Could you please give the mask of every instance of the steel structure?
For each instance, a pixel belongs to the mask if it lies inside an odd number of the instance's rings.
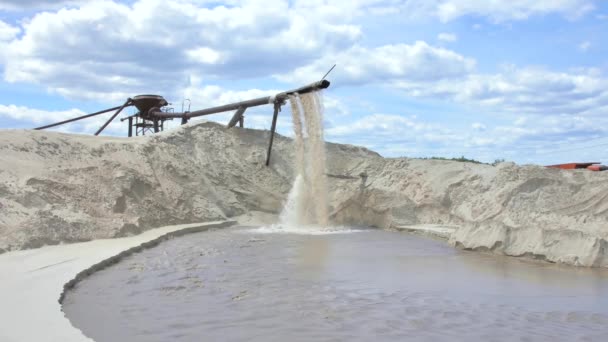
[[[114,111],[113,115],[96,131],[94,135],[99,135],[126,107],[134,106],[137,110],[137,114],[121,118],[121,122],[128,121],[128,136],[139,135],[144,135],[148,132],[155,133],[162,131],[167,120],[181,119],[181,124],[185,124],[192,118],[231,111],[236,111],[226,127],[231,128],[239,124],[240,128],[244,126],[244,113],[248,108],[266,105],[273,105],[273,113],[270,138],[267,153],[266,165],[269,166],[271,152],[275,133],[278,114],[290,95],[309,93],[330,87],[330,81],[322,80],[299,88],[269,96],[193,111],[188,110],[184,112],[184,106],[182,102],[182,112],[173,112],[168,107],[169,103],[160,95],[139,95],[128,99],[120,106],[109,108],[104,110],[36,128],[38,130],[49,128],[84,119]]]

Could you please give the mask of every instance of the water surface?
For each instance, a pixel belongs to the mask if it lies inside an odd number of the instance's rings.
[[[608,274],[605,270],[576,268],[457,250],[440,241],[403,233],[371,230],[308,234],[305,229],[287,233],[275,228],[251,228],[241,227],[194,234],[167,241],[156,247],[132,256],[84,280],[65,297],[64,310],[72,324],[97,341],[410,341],[450,341],[473,340],[496,341],[608,341]]]

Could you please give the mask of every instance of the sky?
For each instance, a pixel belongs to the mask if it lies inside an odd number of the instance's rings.
[[[488,162],[501,159],[522,164],[549,164],[592,161],[608,162],[608,1],[580,0],[324,0],[129,0],[0,0],[0,129],[31,128],[122,104],[127,98],[142,94],[162,94],[178,112],[188,98],[192,110],[270,95],[317,81],[336,63],[328,78],[333,84],[323,92],[325,137],[328,141],[365,146],[387,157],[466,157]],[[272,106],[249,108],[244,119],[246,127],[270,129]],[[112,113],[56,128],[60,131],[84,134],[93,134]],[[278,132],[291,136],[289,105],[279,115]],[[108,135],[127,136],[127,125],[116,120],[103,133]],[[232,113],[204,117],[227,124]],[[177,119],[168,128],[180,125]],[[124,115],[135,113],[129,108]]]

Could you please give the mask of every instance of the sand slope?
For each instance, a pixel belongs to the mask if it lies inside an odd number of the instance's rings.
[[[0,252],[58,243],[128,235],[159,226],[224,219],[252,212],[279,213],[293,180],[293,141],[283,137],[275,139],[272,168],[264,167],[268,132],[237,128],[228,130],[215,123],[198,123],[152,136],[127,139],[71,135],[51,132],[14,130],[0,132]],[[386,159],[367,149],[347,145],[327,144],[327,167],[331,220],[335,223],[375,225],[384,228],[423,224],[456,225],[460,227],[451,235],[450,242],[464,248],[488,250],[509,255],[526,256],[577,265],[607,267],[608,207],[608,174],[583,171],[564,171],[532,166],[519,167],[508,163],[494,166],[444,161],[401,159]]]

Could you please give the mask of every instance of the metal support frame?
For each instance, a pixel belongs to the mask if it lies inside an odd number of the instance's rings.
[[[63,121],[34,128],[34,130],[42,130],[44,129],[53,127],[72,122],[99,115],[112,111],[117,110],[121,108],[121,106],[118,106],[93,113],[66,120]]]
[[[94,135],[96,136],[100,134],[114,119],[118,116],[123,109],[131,104],[132,99],[130,98],[128,98],[126,102],[114,113],[114,115],[103,124]]]
[[[238,123],[240,123],[242,128],[243,115],[247,108],[248,107],[242,107],[238,108],[233,116],[226,127],[231,128],[233,127]]]
[[[275,101],[274,106],[274,110],[272,124],[271,128],[269,144],[268,146],[267,153],[266,166],[269,166],[270,162],[271,153],[277,121],[279,112],[281,109],[281,104]]]
[[[304,94],[327,88],[331,83],[323,78],[322,80],[296,89],[276,94],[275,96],[268,96],[190,112],[190,105],[185,113],[185,99],[182,103],[182,113],[176,113],[162,110],[169,104],[161,95],[141,95],[130,98],[121,106],[108,109],[94,113],[35,128],[37,130],[48,128],[98,115],[112,111],[116,111],[97,131],[94,135],[99,135],[121,112],[125,108],[132,105],[138,108],[138,113],[121,119],[121,121],[128,120],[129,127],[128,132],[129,137],[133,136],[133,127],[135,127],[135,136],[145,135],[146,131],[161,132],[164,128],[164,121],[176,118],[181,118],[181,125],[187,124],[190,118],[230,111],[236,111],[228,124],[229,129],[238,123],[240,127],[244,127],[244,112],[251,107],[273,104],[274,108],[270,137],[267,153],[266,165],[269,166],[278,116],[282,106],[292,94]]]

